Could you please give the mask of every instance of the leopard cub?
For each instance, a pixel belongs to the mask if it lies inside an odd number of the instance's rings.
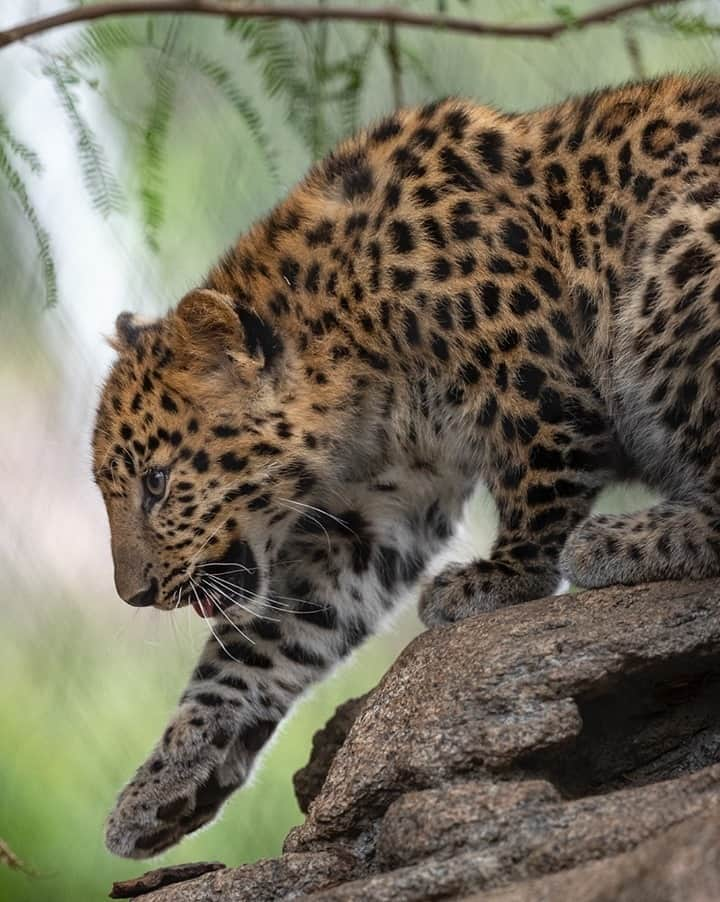
[[[498,506],[500,528],[490,558],[448,566],[422,592],[419,611],[426,624],[436,625],[552,593],[564,577],[583,587],[720,573],[720,427],[720,82],[711,78],[669,78],[597,93],[531,114],[509,115],[455,99],[396,113],[338,148],[221,259],[203,282],[164,317],[148,323],[122,313],[113,339],[118,356],[103,391],[93,440],[95,476],[109,512],[117,592],[128,604],[170,610],[191,604],[212,633],[172,721],[145,764],[121,794],[107,824],[107,846],[119,855],[155,855],[213,818],[229,795],[246,780],[260,752],[299,695],[362,642],[409,588],[417,584],[429,559],[446,544],[477,481],[486,483]],[[608,481],[631,473],[657,488],[665,500],[645,512],[611,517],[588,516],[595,495]]]

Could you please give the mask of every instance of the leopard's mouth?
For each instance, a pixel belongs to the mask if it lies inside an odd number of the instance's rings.
[[[225,605],[222,599],[220,599],[212,592],[205,593],[201,586],[196,598],[192,600],[191,605],[196,614],[202,618],[207,619],[218,615],[224,609]]]
[[[198,616],[207,619],[221,615],[227,609],[233,607],[249,612],[254,599],[258,599],[259,570],[255,557],[248,543],[234,540],[221,558],[209,561],[196,565],[193,575],[189,577],[179,590],[179,605],[190,604]]]

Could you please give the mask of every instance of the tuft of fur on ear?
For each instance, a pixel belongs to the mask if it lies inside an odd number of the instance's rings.
[[[125,311],[118,315],[115,322],[115,335],[108,339],[110,346],[119,353],[138,348],[141,336],[150,329],[157,328],[157,322],[144,320],[132,313]]]
[[[174,314],[178,346],[207,369],[212,369],[231,360],[243,370],[255,372],[266,369],[283,349],[282,339],[256,311],[224,294],[207,289],[199,289],[191,292],[181,300]]]

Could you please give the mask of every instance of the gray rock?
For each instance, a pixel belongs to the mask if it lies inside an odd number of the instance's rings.
[[[368,699],[343,708],[315,741],[312,761],[295,780],[308,811],[307,821],[288,835],[282,858],[221,872],[145,896],[154,902],[205,899],[275,899],[304,897],[322,900],[419,900],[468,896],[498,900],[535,899],[533,886],[576,879],[578,893],[547,889],[547,898],[585,899],[581,892],[603,893],[602,880],[608,878],[609,895],[587,895],[587,900],[619,898],[619,886],[651,891],[644,863],[663,854],[653,843],[668,843],[663,873],[666,885],[702,858],[703,873],[692,886],[711,886],[718,875],[718,856],[711,854],[712,819],[695,833],[684,828],[710,809],[720,816],[720,580],[613,588],[519,605],[423,634],[411,643]],[[208,895],[210,885],[224,888],[221,895]]]
[[[275,902],[279,899],[293,899],[306,897],[313,892],[350,880],[356,871],[354,858],[346,854],[320,852],[305,854],[287,854],[275,859],[262,860],[251,864],[207,874],[197,879],[173,885],[141,897],[142,902]]]
[[[678,825],[652,840],[642,843],[633,851],[540,879],[525,882],[495,892],[476,894],[466,897],[464,902],[554,902],[560,899],[571,899],[575,902],[716,902],[720,897],[720,820],[714,811],[711,815],[695,817]]]
[[[307,813],[310,804],[322,789],[329,769],[337,751],[342,746],[352,725],[366,700],[367,696],[350,699],[338,707],[333,717],[328,721],[327,725],[316,732],[313,738],[311,756],[307,765],[294,774],[293,783],[297,800],[301,811]]]

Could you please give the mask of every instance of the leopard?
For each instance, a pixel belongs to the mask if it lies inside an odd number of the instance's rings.
[[[250,228],[178,305],[154,320],[122,312],[111,342],[117,354],[101,393],[93,438],[93,472],[108,511],[116,593],[131,606],[171,611],[191,605],[210,627],[207,643],[163,737],[121,793],[106,823],[105,844],[117,855],[138,858],[156,855],[212,820],[248,778],[294,703],[381,627],[403,598],[417,594],[422,623],[434,629],[552,594],[565,582],[586,588],[711,577],[720,569],[720,79],[706,75],[675,75],[598,91],[530,112],[508,113],[454,97],[391,113],[332,150],[270,213]],[[456,533],[471,493],[485,485],[497,507],[497,535],[489,555],[428,570]],[[592,514],[594,499],[607,484],[633,478],[648,484],[661,499],[644,511],[609,516]]]

